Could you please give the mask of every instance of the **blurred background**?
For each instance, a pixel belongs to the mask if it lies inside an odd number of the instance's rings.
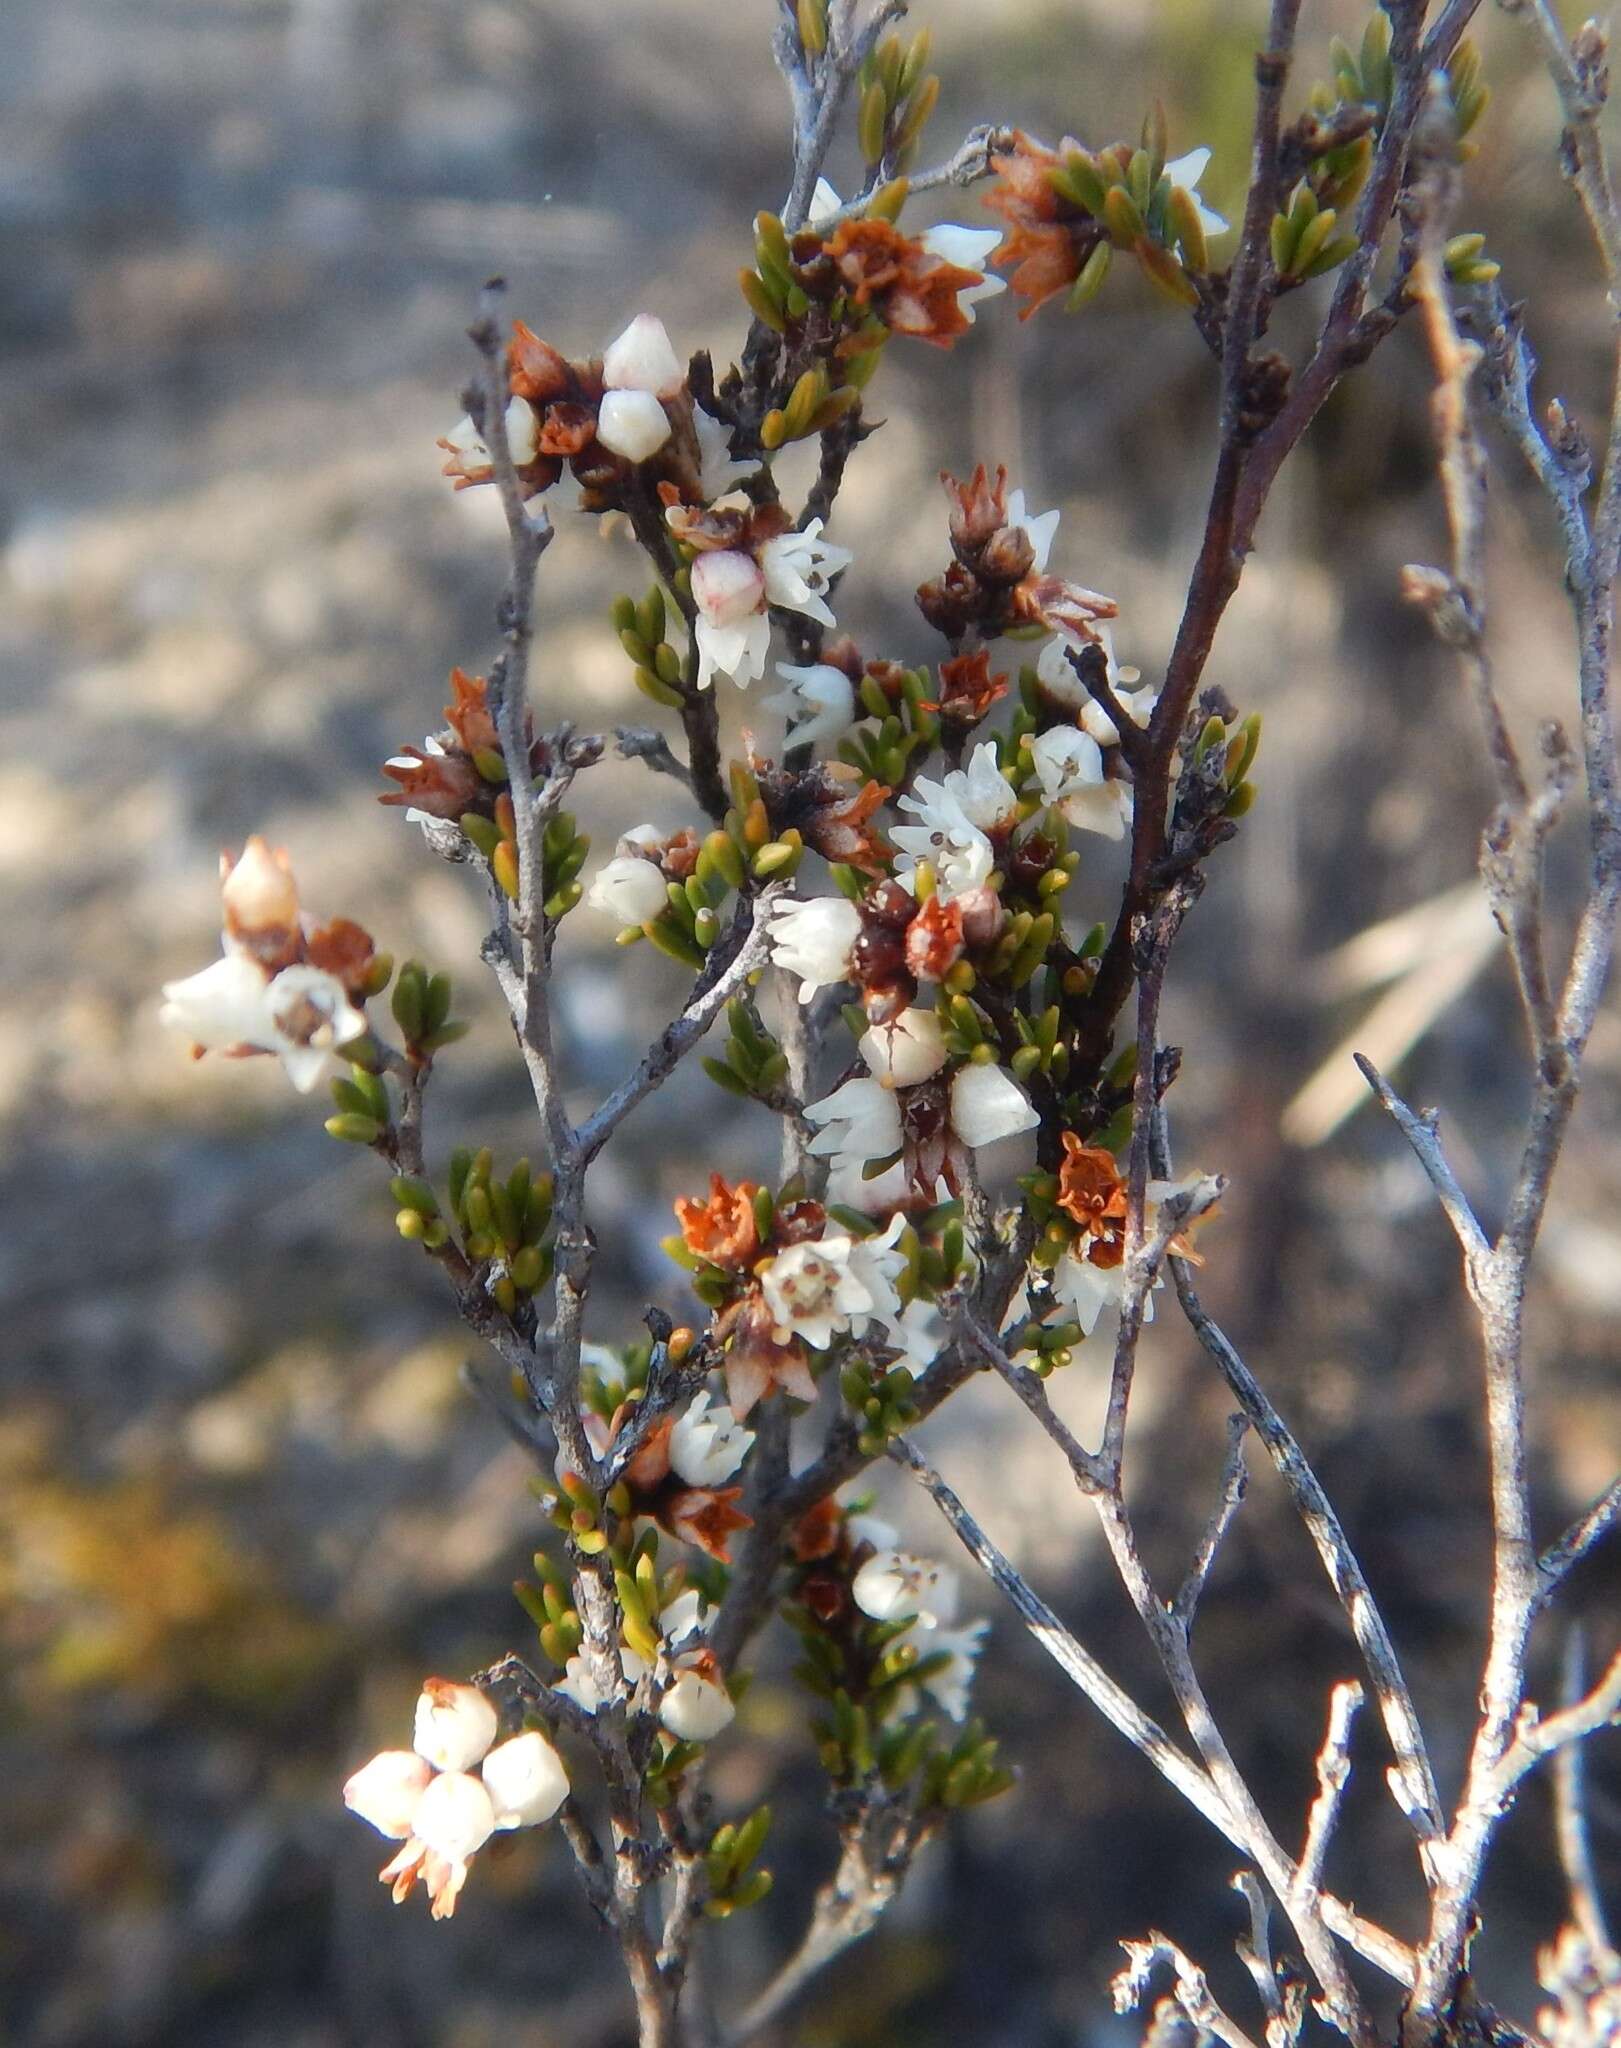
[[[454,971],[474,1029],[435,1082],[432,1142],[532,1143],[523,1079],[476,967],[479,903],[374,796],[382,758],[437,725],[449,666],[487,667],[503,561],[490,492],[451,496],[432,442],[457,419],[477,285],[504,270],[514,310],[572,355],[592,353],[643,307],[724,364],[745,330],[734,282],[752,213],[784,190],[785,102],[766,55],[772,0],[12,0],[0,13],[0,864],[10,909],[0,990],[0,1277],[5,1335],[0,1447],[0,2034],[18,2043],[589,2048],[630,2038],[617,1964],[545,1831],[481,1862],[461,1916],[434,1930],[375,1884],[381,1842],[340,1809],[342,1776],[400,1733],[424,1671],[466,1672],[527,1636],[507,1588],[540,1531],[522,1457],[457,1383],[470,1347],[425,1263],[396,1243],[381,1178],[263,1063],[191,1065],[155,1024],[156,987],[214,955],[217,849],[259,829],[292,852],[308,903]],[[1488,1218],[1501,1206],[1525,1084],[1512,992],[1469,882],[1488,795],[1471,715],[1449,661],[1397,599],[1398,565],[1442,552],[1417,335],[1401,334],[1333,404],[1282,481],[1209,673],[1266,720],[1258,805],[1185,934],[1166,1027],[1188,1056],[1172,1105],[1181,1160],[1232,1175],[1206,1292],[1301,1433],[1384,1595],[1451,1791],[1479,1667],[1487,1545],[1475,1355],[1448,1239],[1394,1133],[1359,1106],[1347,1039],[1395,1064],[1412,1097],[1442,1104],[1459,1173]],[[1135,2040],[1107,1998],[1120,1935],[1165,1925],[1243,2011],[1231,1861],[976,1588],[996,1627],[979,1696],[1023,1782],[930,1848],[878,1939],[834,1967],[779,2040],[1027,2048]],[[1172,638],[1207,488],[1213,369],[1186,328],[1121,275],[1087,315],[1017,324],[1000,302],[950,356],[895,345],[834,532],[858,552],[839,615],[871,653],[932,657],[908,592],[945,558],[937,470],[1004,460],[1035,507],[1064,506],[1055,567],[1119,598],[1121,655],[1155,676]],[[980,118],[1111,141],[1162,95],[1175,148],[1215,147],[1204,195],[1235,211],[1247,156],[1253,0],[927,0],[944,87],[930,161]],[[1530,1307],[1537,1494],[1549,1537],[1617,1470],[1621,1030],[1604,1012]],[[1260,1470],[1203,1612],[1200,1651],[1231,1739],[1288,1838],[1299,1828],[1328,1685],[1354,1668],[1341,1619],[1268,1474]],[[1459,226],[1485,229],[1557,388],[1589,424],[1603,416],[1603,304],[1555,163],[1551,92],[1495,9],[1482,16],[1493,106]],[[1170,1714],[1077,1503],[1020,1412],[978,1387],[928,1432],[947,1474],[1109,1667]],[[657,1247],[674,1194],[767,1157],[770,1130],[691,1068],[632,1122],[594,1181],[604,1260],[595,1337],[627,1339],[645,1302],[688,1303]],[[773,1645],[715,1778],[723,1804],[776,1801],[775,1896],[711,1938],[709,1976],[734,2011],[790,1944],[831,1848],[781,1644]],[[1175,1316],[1162,1314],[1145,1350],[1135,1484],[1154,1567],[1174,1584],[1213,1498],[1226,1402]],[[1493,647],[1516,728],[1571,708],[1571,647],[1546,512],[1505,459],[1494,503]],[[543,565],[541,701],[592,726],[648,719],[604,614],[641,564],[582,519]],[[581,912],[563,937],[559,1002],[578,1107],[622,1073],[680,979]],[[1534,1952],[1562,1911],[1545,1785],[1534,1785],[1503,1834],[1478,1963],[1486,1988],[1528,2017]],[[1419,1900],[1368,1727],[1334,1883],[1409,1935]],[[580,789],[600,850],[635,822],[682,823],[674,785],[611,761]],[[1597,1855],[1621,1875],[1621,1739],[1591,1746]],[[1599,1657],[1615,1647],[1615,1549],[1572,1589]],[[1301,86],[1361,15],[1336,0],[1308,9]],[[1574,822],[1552,849],[1561,935],[1581,856]],[[1057,1390],[1067,1413],[1092,1413],[1100,1367],[1085,1353]],[[1109,901],[1106,853],[1077,892],[1084,922]],[[919,217],[982,219],[975,194]],[[918,1541],[948,1541],[897,1500]]]

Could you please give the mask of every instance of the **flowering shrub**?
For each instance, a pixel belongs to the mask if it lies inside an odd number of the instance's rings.
[[[424,1108],[437,1063],[461,1034],[447,976],[380,954],[356,924],[304,914],[288,858],[256,838],[224,865],[222,957],[166,991],[166,1018],[198,1051],[276,1057],[301,1092],[331,1080],[333,1138],[372,1149],[390,1174],[400,1236],[443,1269],[461,1314],[512,1371],[515,1431],[536,1449],[551,1536],[518,1594],[534,1641],[468,1680],[426,1679],[409,1749],[386,1749],[350,1777],[346,1803],[397,1847],[381,1877],[448,1918],[493,1834],[555,1821],[626,1961],[645,2043],[712,2037],[684,1989],[697,1930],[764,1897],[768,1809],[717,1821],[705,1765],[738,1713],[751,1643],[775,1616],[799,1638],[807,1735],[826,1773],[842,1857],[799,1954],[734,2026],[739,2041],[771,2020],[818,1965],[872,1928],[926,1838],[1014,1779],[970,1703],[990,1620],[962,1619],[958,1578],[874,1516],[860,1475],[881,1459],[910,1474],[1066,1673],[1241,1857],[1268,2044],[1298,2037],[1306,2001],[1359,2048],[1386,2037],[1353,1951],[1397,1986],[1403,2044],[1524,2036],[1473,2006],[1467,1951],[1494,1824],[1524,1774],[1621,1707],[1621,1663],[1551,1717],[1530,1704],[1526,1652],[1535,1613],[1621,1510],[1617,1488],[1538,1562],[1525,1471],[1519,1296],[1607,964],[1621,874],[1606,660],[1621,479],[1590,510],[1578,454],[1546,439],[1528,410],[1529,357],[1478,235],[1450,232],[1461,167],[1485,99],[1463,5],[1389,6],[1284,122],[1298,6],[1277,0],[1260,60],[1252,182],[1236,229],[1198,197],[1208,149],[1171,156],[1162,114],[1101,148],[982,128],[935,170],[912,172],[937,93],[926,32],[902,41],[897,1],[803,0],[779,10],[774,49],[794,107],[794,172],[782,213],[758,215],[740,289],[751,324],[725,372],[642,312],[596,356],[572,360],[488,296],[473,332],[482,375],[441,446],[451,486],[499,494],[512,558],[488,672],[453,671],[444,727],[386,761],[383,797],[487,893],[492,966],[533,1088],[545,1167],[425,1147]],[[1178,930],[1255,799],[1260,720],[1200,684],[1276,472],[1330,392],[1414,310],[1428,335],[1454,564],[1407,577],[1475,682],[1501,788],[1484,871],[1524,992],[1537,1092],[1510,1219],[1493,1239],[1474,1217],[1426,1119],[1368,1077],[1429,1173],[1456,1231],[1483,1334],[1497,1548],[1490,1644],[1463,1790],[1445,1807],[1396,1650],[1351,1545],[1286,1423],[1197,1299],[1195,1238],[1219,1207],[1220,1177],[1172,1173],[1165,1104],[1181,1057],[1159,1037],[1160,996]],[[1116,655],[1117,604],[1085,584],[1057,511],[1034,512],[997,462],[942,480],[939,569],[915,593],[920,632],[887,651],[852,636],[872,593],[832,530],[845,469],[875,430],[865,397],[893,343],[951,347],[1002,310],[1083,309],[1124,256],[1217,361],[1222,392],[1208,522],[1170,662],[1151,685]],[[1283,1475],[1341,1600],[1380,1712],[1429,1920],[1414,1946],[1363,1919],[1326,1882],[1362,1682],[1335,1688],[1299,1850],[1286,1848],[1224,1743],[1190,1653],[1198,1598],[1242,1497],[1248,1429]],[[1568,742],[1549,740],[1550,782],[1533,790],[1495,707],[1485,654],[1472,370],[1550,488],[1570,547],[1594,861],[1583,931],[1557,994],[1545,970],[1537,855],[1575,770]],[[982,1373],[1003,1379],[1065,1457],[1178,1701],[1192,1750],[1159,1730],[1017,1576],[911,1439],[912,1426]],[[688,1291],[684,1319],[650,1305],[644,1340],[587,1335],[596,1245],[585,1218],[587,1172],[625,1120],[724,1018],[709,1080],[781,1122],[783,1165],[772,1184],[709,1175],[678,1200],[666,1248]],[[640,692],[680,730],[625,729],[618,746],[684,791],[691,821],[673,834],[634,824],[596,861],[566,802],[605,749],[530,701],[531,589],[542,554],[581,514],[610,516],[653,580],[611,618]],[[1137,1343],[1167,1281],[1241,1410],[1212,1524],[1185,1585],[1168,1601],[1143,1566],[1122,1484]],[[566,1112],[549,1005],[580,912],[684,965],[691,993],[634,1072],[579,1125]],[[1537,9],[1569,118],[1568,160],[1612,268],[1621,246],[1597,132],[1603,39],[1564,35]],[[1161,1933],[1129,1944],[1123,2006],[1169,1968],[1164,2038],[1245,2040],[1184,1954]],[[1613,1958],[1585,1923],[1557,1958],[1558,2038],[1613,1994]],[[1096,1372],[1108,1390],[1101,1442],[1083,1446],[1046,1398],[1056,1371]],[[1262,343],[1277,303],[1329,277],[1314,343],[1296,365]],[[984,182],[996,227],[912,224],[928,192]],[[846,111],[866,168],[847,201],[820,171]],[[779,451],[808,441],[818,458],[804,501],[788,502]],[[725,740],[718,680],[746,694],[750,733]],[[1306,1974],[1271,1947],[1271,1914],[1286,1921]]]

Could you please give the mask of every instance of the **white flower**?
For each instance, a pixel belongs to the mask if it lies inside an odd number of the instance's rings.
[[[757,472],[761,465],[758,459],[735,459],[730,452],[731,427],[695,405],[693,409],[693,425],[698,445],[700,464],[700,491],[706,502],[711,503],[727,494],[743,479]]]
[[[515,467],[521,467],[533,461],[538,453],[539,419],[529,401],[521,397],[513,397],[505,410],[505,422],[509,453]],[[470,416],[465,416],[442,441],[452,453],[461,458],[461,474],[471,475],[480,469],[493,469],[493,459],[487,444]]]
[[[904,1161],[897,1155],[880,1171],[866,1178],[867,1161],[851,1154],[834,1154],[831,1158],[824,1200],[830,1206],[845,1206],[873,1216],[888,1214],[910,1194],[909,1179]],[[898,1154],[901,1142],[898,1108],[894,1117],[895,1135],[891,1153]],[[892,1154],[879,1152],[873,1158],[890,1158]],[[950,1198],[948,1189],[935,1200]],[[888,1096],[892,1110],[896,1108],[893,1096]]]
[[[698,688],[708,688],[714,673],[731,675],[740,688],[763,673],[770,642],[770,623],[763,609],[767,586],[765,573],[752,556],[739,550],[715,550],[699,554],[692,566],[692,596],[698,611],[696,634],[700,657]]]
[[[593,1715],[600,1712],[608,1697],[599,1688],[584,1651],[579,1651],[567,1661],[563,1677],[555,1682],[553,1689],[568,1698],[584,1712]],[[625,1683],[632,1688],[646,1675],[648,1666],[635,1652],[621,1646],[620,1661]]]
[[[668,1730],[683,1741],[706,1742],[721,1733],[735,1717],[736,1708],[724,1686],[704,1676],[696,1669],[688,1668],[679,1672],[664,1693],[659,1706],[659,1719]]]
[[[1044,514],[1032,516],[1027,514],[1025,494],[1022,489],[1015,489],[1007,498],[1007,525],[1023,530],[1034,552],[1033,569],[1038,572],[1045,571],[1050,555],[1052,544],[1061,516],[1060,510],[1055,509]]]
[[[1050,1274],[1053,1291],[1085,1338],[1092,1334],[1104,1309],[1120,1309],[1127,1295],[1127,1273],[1124,1261],[1112,1267],[1100,1267],[1071,1250],[1064,1253]],[[1151,1291],[1143,1303],[1143,1321],[1154,1320],[1154,1305]],[[1155,1289],[1162,1283],[1156,1278]]]
[[[807,212],[807,225],[813,227],[820,226],[840,211],[843,203],[835,188],[826,177],[818,177]]]
[[[849,1327],[852,1314],[871,1309],[871,1295],[851,1266],[853,1239],[834,1232],[817,1241],[796,1243],[774,1256],[760,1279],[765,1303],[772,1317],[776,1342],[786,1343],[797,1336],[818,1350],[826,1347],[836,1333]]]
[[[1196,188],[1213,154],[1208,146],[1200,146],[1176,159],[1166,162],[1163,171],[1173,185],[1186,191],[1193,200],[1200,223],[1207,236],[1219,235],[1227,230],[1228,222],[1206,206],[1198,196]]]
[[[875,1079],[888,1088],[909,1088],[933,1077],[949,1060],[941,1025],[933,1010],[912,1008],[902,1012],[891,1023],[870,1028],[859,1041],[858,1050]]]
[[[1031,741],[1031,752],[1043,798],[1074,827],[1095,832],[1114,841],[1122,838],[1131,817],[1132,797],[1130,788],[1122,779],[1106,777],[1100,743],[1078,727],[1056,727]]]
[[[760,568],[764,575],[766,600],[770,604],[802,613],[829,628],[837,623],[824,595],[832,579],[854,560],[852,551],[820,539],[824,523],[820,518],[811,520],[803,531],[792,531],[766,542],[760,551]]]
[[[858,1077],[844,1083],[829,1096],[804,1107],[807,1120],[819,1127],[809,1147],[813,1155],[835,1159],[835,1173],[850,1165],[857,1173],[865,1161],[889,1158],[902,1150],[903,1136],[900,1106],[892,1089],[874,1079]]]
[[[918,1689],[930,1696],[941,1711],[955,1722],[962,1722],[967,1716],[970,1690],[980,1649],[990,1625],[982,1619],[961,1629],[940,1628],[927,1648],[929,1655],[946,1652],[950,1662],[918,1680]]]
[[[263,1024],[267,976],[250,957],[232,951],[195,975],[163,985],[160,1021],[166,1026],[180,1031],[190,1043],[208,1051],[254,1043]]]
[[[869,1296],[870,1308],[852,1315],[851,1332],[857,1336],[863,1335],[870,1320],[876,1320],[887,1329],[901,1313],[901,1302],[894,1283],[907,1266],[906,1254],[898,1248],[898,1241],[907,1227],[907,1216],[896,1211],[884,1233],[856,1240],[850,1258],[850,1271]]]
[[[937,1306],[919,1295],[908,1303],[900,1315],[889,1319],[886,1329],[887,1340],[902,1354],[897,1362],[915,1372],[926,1371],[938,1355],[945,1340],[945,1327]]]
[[[415,1709],[413,1744],[415,1751],[441,1772],[466,1772],[487,1753],[500,1727],[496,1710],[485,1695],[474,1686],[436,1678],[426,1679]]]
[[[605,351],[601,362],[605,390],[635,390],[662,398],[674,397],[685,383],[685,374],[662,321],[652,314],[637,315]]]
[[[917,1620],[926,1630],[951,1623],[957,1611],[959,1590],[955,1573],[931,1560],[922,1560],[905,1551],[892,1548],[878,1551],[860,1567],[852,1583],[852,1596],[863,1613],[880,1622]]]
[[[1092,696],[1067,657],[1070,650],[1078,651],[1089,643],[1078,636],[1060,633],[1043,645],[1036,664],[1037,676],[1051,698],[1078,712],[1080,726],[1103,747],[1118,745],[1120,736],[1113,721]],[[1104,624],[1095,628],[1096,642],[1103,650],[1106,664],[1105,681],[1135,724],[1146,728],[1157,700],[1157,694],[1131,690],[1140,673],[1135,667],[1117,665],[1110,628]]]
[[[998,1066],[969,1064],[960,1069],[951,1083],[950,1118],[952,1133],[963,1144],[975,1149],[1037,1127],[1041,1117],[1015,1081]]]
[[[778,663],[775,672],[789,682],[790,688],[764,699],[764,706],[793,722],[786,736],[786,745],[799,746],[839,738],[855,720],[855,689],[843,669],[824,663],[800,666]]]
[[[495,1809],[489,1792],[479,1778],[462,1769],[446,1770],[432,1779],[417,1805],[412,1833],[416,1840],[451,1866],[464,1868],[468,1860],[487,1842],[496,1825]]]
[[[957,294],[957,305],[970,325],[975,322],[974,304],[1006,290],[1007,280],[988,271],[986,267],[990,255],[1002,238],[1001,231],[993,229],[978,230],[961,225],[946,223],[929,228],[919,238],[922,249],[956,267],[981,273],[982,281],[977,285],[961,289]]]
[[[390,1839],[403,1840],[412,1834],[415,1811],[433,1774],[430,1762],[410,1751],[383,1751],[349,1778],[342,1789],[345,1806]]]
[[[299,907],[296,886],[284,853],[279,859],[260,835],[253,835],[224,875],[221,884],[221,900],[227,927],[245,933],[292,928],[298,923]]]
[[[1017,817],[1018,799],[1001,770],[994,744],[985,741],[975,748],[967,769],[951,771],[941,782],[918,776],[914,792],[899,797],[898,807],[916,815],[918,825],[893,827],[890,836],[912,865],[926,858],[935,864],[943,890],[950,898],[983,885],[995,861],[988,833],[1009,827]]]
[[[660,450],[670,438],[672,427],[664,407],[656,396],[645,390],[633,388],[606,391],[598,410],[597,439],[603,446],[632,464],[645,461]]]
[[[661,1610],[658,1627],[667,1644],[675,1646],[694,1635],[703,1633],[708,1621],[707,1607],[700,1589],[693,1587],[683,1592]]]
[[[327,1075],[333,1051],[366,1033],[366,1016],[350,1002],[341,981],[327,972],[307,965],[287,966],[269,983],[264,995],[264,1022],[258,1036],[247,1040],[278,1056],[289,1079],[300,1093],[309,1093]]]
[[[657,917],[668,905],[667,885],[661,869],[655,862],[633,855],[619,855],[609,860],[595,877],[584,899],[587,907],[614,916],[623,927],[640,926]]]
[[[726,1410],[711,1411],[711,1394],[706,1390],[699,1393],[673,1425],[669,1442],[670,1463],[676,1474],[690,1486],[715,1487],[738,1470],[754,1440],[754,1433],[738,1424]]]
[[[482,1761],[481,1774],[493,1807],[495,1830],[506,1830],[535,1825],[552,1818],[567,1795],[570,1783],[558,1752],[541,1732],[531,1729],[491,1749]]]
[[[847,981],[852,973],[850,954],[863,925],[858,907],[840,895],[802,901],[790,898],[775,902],[770,913],[770,942],[773,961],[799,978],[801,1003],[809,1003],[819,988]]]

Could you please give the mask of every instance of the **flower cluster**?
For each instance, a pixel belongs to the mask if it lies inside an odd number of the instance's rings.
[[[379,1874],[400,1904],[423,1882],[435,1920],[453,1916],[472,1858],[496,1832],[540,1825],[554,1816],[568,1794],[569,1781],[560,1756],[542,1732],[532,1728],[499,1743],[500,1719],[494,1706],[478,1687],[438,1678],[426,1679],[416,1707],[412,1750],[382,1751],[348,1779],[343,1794],[345,1805],[386,1837],[403,1844]]]
[[[184,1035],[198,1054],[217,1050],[229,1056],[274,1055],[299,1093],[310,1093],[333,1068],[335,1052],[363,1041],[370,1029],[363,1005],[387,985],[393,963],[375,952],[369,934],[347,918],[315,923],[301,913],[296,885],[287,856],[255,835],[235,860],[222,855],[223,956],[207,969],[164,986],[161,1022]]]

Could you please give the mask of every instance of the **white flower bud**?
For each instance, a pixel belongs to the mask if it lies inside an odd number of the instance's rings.
[[[261,836],[253,835],[221,881],[221,896],[228,926],[243,933],[290,928],[297,924],[299,915],[297,888],[284,857],[275,855]]]
[[[961,1069],[953,1079],[951,1090],[951,1127],[956,1136],[969,1147],[979,1147],[1039,1126],[1039,1114],[1017,1084],[999,1066],[970,1064]]]
[[[689,1485],[699,1487],[718,1486],[738,1470],[754,1440],[754,1434],[736,1422],[726,1411],[711,1411],[711,1396],[707,1390],[700,1392],[673,1425],[669,1442],[670,1463],[677,1475]]]
[[[774,905],[770,914],[770,939],[773,960],[799,978],[801,1003],[809,1003],[819,988],[849,980],[851,972],[850,953],[861,931],[861,916],[858,907],[840,895],[807,900],[783,899]]]
[[[665,398],[678,394],[686,379],[663,322],[651,314],[638,314],[606,350],[602,360],[604,386],[608,391],[635,390]]]
[[[871,1074],[887,1087],[904,1088],[919,1084],[940,1071],[949,1058],[940,1022],[933,1011],[914,1007],[901,1013],[891,1024],[876,1026],[863,1034],[858,1048]]]
[[[426,1787],[416,1809],[413,1833],[431,1852],[453,1865],[463,1865],[489,1838],[495,1827],[495,1812],[490,1794],[480,1779],[463,1770],[443,1771]]]
[[[164,985],[160,1022],[182,1034],[192,1045],[212,1050],[253,1042],[263,1029],[267,977],[257,963],[246,955],[230,953],[194,975]]]
[[[667,886],[661,869],[653,862],[634,855],[622,855],[610,860],[597,874],[585,896],[587,906],[615,917],[622,926],[639,926],[658,916],[668,903]]]
[[[482,1761],[481,1774],[493,1806],[495,1829],[503,1830],[535,1825],[552,1818],[567,1795],[570,1783],[558,1752],[539,1730],[529,1730],[491,1749]]]
[[[703,1742],[711,1740],[726,1728],[735,1717],[736,1709],[724,1687],[689,1669],[679,1673],[663,1695],[659,1708],[659,1720],[671,1732],[684,1741]]]
[[[942,1565],[893,1549],[878,1552],[861,1566],[852,1583],[852,1596],[860,1610],[880,1623],[917,1619],[925,1629],[947,1624],[955,1617],[958,1601],[958,1585],[955,1575]]]
[[[443,1772],[466,1772],[487,1753],[499,1729],[498,1714],[486,1696],[474,1686],[438,1678],[425,1679],[416,1708],[412,1743],[417,1753]]]
[[[845,671],[831,664],[822,663],[800,666],[778,663],[775,670],[791,687],[763,700],[766,707],[791,721],[785,744],[799,746],[838,738],[856,721],[855,688]]]
[[[638,389],[625,389],[606,392],[598,409],[597,440],[612,452],[633,463],[645,461],[660,450],[670,438],[672,428],[664,406],[651,392]]]
[[[749,553],[728,549],[700,553],[692,565],[692,597],[704,619],[716,627],[735,626],[760,611],[765,595],[766,579],[759,565]]]
[[[379,1753],[348,1779],[343,1788],[344,1805],[387,1837],[401,1841],[414,1833],[414,1816],[422,1796],[433,1775],[431,1764],[413,1752],[393,1750]]]

